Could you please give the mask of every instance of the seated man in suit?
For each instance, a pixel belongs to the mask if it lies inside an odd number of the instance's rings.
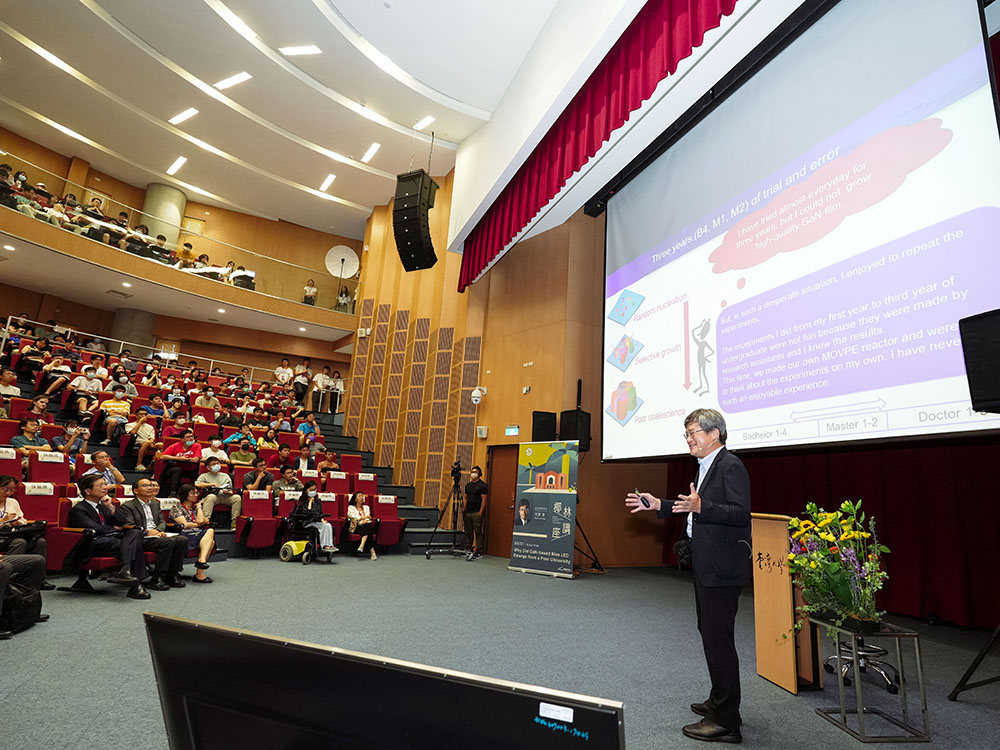
[[[96,535],[89,540],[90,548],[80,552],[78,559],[88,559],[92,556],[117,556],[123,564],[120,570],[108,579],[112,582],[131,586],[127,596],[137,599],[149,599],[150,595],[140,582],[147,576],[142,547],[142,531],[138,529],[123,530],[114,519],[115,508],[107,492],[107,482],[99,473],[83,475],[76,484],[83,498],[70,509],[68,520],[69,527],[93,529]]]
[[[156,485],[150,478],[142,477],[134,486],[135,498],[121,504],[116,515],[116,520],[124,526],[130,525],[142,530],[143,536],[141,542],[142,549],[156,553],[155,568],[149,588],[159,591],[175,588],[180,588],[186,585],[179,576],[188,546],[187,537],[181,535],[167,536],[165,530],[165,521],[158,501],[155,497]]]

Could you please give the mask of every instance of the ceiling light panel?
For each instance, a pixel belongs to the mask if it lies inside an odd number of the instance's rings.
[[[286,56],[317,55],[323,53],[316,45],[306,45],[304,46],[298,46],[282,47],[278,49],[280,53]]]
[[[192,107],[181,112],[168,120],[169,124],[177,125],[185,121],[198,114],[199,110]]]
[[[368,163],[373,157],[381,147],[381,144],[373,142],[365,153],[360,160],[363,163]]]
[[[418,131],[422,130],[430,125],[437,119],[432,116],[428,115],[413,125],[413,129]]]
[[[214,87],[220,90],[227,89],[251,79],[252,75],[244,71],[219,81],[214,84]]]
[[[173,176],[187,161],[187,157],[179,156],[171,165],[166,171],[166,174]]]
[[[325,192],[331,185],[336,178],[334,174],[328,174],[328,175],[323,182],[320,188],[320,190]]]

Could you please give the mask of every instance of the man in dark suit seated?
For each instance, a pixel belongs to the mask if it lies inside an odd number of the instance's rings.
[[[691,711],[706,718],[681,729],[686,736],[698,740],[737,743],[741,742],[739,662],[734,639],[735,621],[741,589],[750,581],[752,570],[750,487],[749,476],[742,462],[725,448],[727,433],[724,417],[713,409],[697,409],[685,419],[685,438],[692,456],[698,459],[698,469],[688,495],[681,494],[676,502],[662,501],[648,493],[629,493],[625,503],[634,513],[644,510],[655,510],[660,518],[686,513],[686,536],[691,540],[697,619],[712,685],[709,697],[705,702],[691,704]]]
[[[45,575],[46,558],[42,555],[34,554],[8,554],[0,553],[0,616],[3,612],[3,599],[6,594],[8,582],[12,581],[30,590],[39,591]],[[9,639],[14,633],[10,630],[0,630],[0,640]],[[41,623],[49,620],[49,614],[39,614],[35,621]]]
[[[107,483],[103,476],[96,473],[83,476],[77,483],[82,499],[71,508],[68,518],[69,528],[94,529],[95,535],[89,540],[90,548],[79,555],[79,559],[88,559],[92,556],[107,556],[118,557],[123,563],[122,568],[108,579],[112,582],[131,586],[127,596],[137,599],[149,599],[150,595],[140,582],[147,576],[142,547],[142,531],[138,529],[122,529],[114,517],[115,508],[107,492]]]
[[[153,551],[156,555],[155,569],[149,587],[153,590],[162,591],[171,588],[180,588],[186,585],[179,576],[188,546],[187,537],[180,535],[167,536],[165,529],[166,524],[158,501],[155,497],[155,484],[151,479],[143,477],[134,486],[135,498],[121,504],[115,518],[123,525],[130,525],[142,531],[141,547],[145,551]]]

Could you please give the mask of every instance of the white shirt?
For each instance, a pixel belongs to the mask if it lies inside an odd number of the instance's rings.
[[[361,507],[364,509],[360,512],[354,504],[350,504],[347,509],[347,517],[350,519],[357,519],[359,520],[364,517],[370,517],[371,514],[369,506],[365,504]]]
[[[704,457],[698,459],[699,469],[696,485],[696,491],[700,489],[701,485],[717,455],[724,446],[721,445],[711,453]],[[693,524],[693,512],[688,514],[687,523],[687,533],[689,538],[692,538]]]
[[[140,504],[142,505],[146,519],[146,530],[154,529],[156,526],[151,509],[149,503],[143,502],[140,499]]]
[[[280,366],[274,370],[275,379],[282,384],[286,384],[291,381],[294,374],[294,371],[290,368],[282,368]]]
[[[13,514],[16,516],[15,520],[9,523],[12,525],[16,525],[25,519],[24,514],[20,507],[18,501],[12,497],[6,500],[1,514],[0,515]]]
[[[102,384],[100,379],[96,377],[92,379],[88,379],[84,376],[79,376],[70,383],[70,388],[80,391],[96,393],[100,392]]]
[[[141,425],[136,433],[136,437],[138,440],[143,442],[154,441],[156,437],[155,429],[147,422]],[[130,431],[135,428],[137,422],[131,422],[126,425],[126,430]]]
[[[332,378],[324,373],[320,372],[313,377],[313,382],[317,389],[322,390],[326,390],[330,388],[333,382]],[[21,391],[17,390],[18,394]]]
[[[311,369],[300,364],[295,367],[295,382],[306,385],[309,383],[311,375]]]
[[[207,447],[202,449],[202,460],[203,462],[212,457],[218,459],[223,463],[228,463],[228,455],[221,447],[218,449],[214,449],[210,447]]]

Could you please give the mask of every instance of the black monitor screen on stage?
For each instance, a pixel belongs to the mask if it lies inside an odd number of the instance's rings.
[[[599,748],[606,750],[625,748],[622,703],[441,669],[146,612],[146,629],[171,750],[230,750],[235,747],[341,750],[415,750],[431,747],[506,750],[513,748]]]
[[[1000,428],[1000,416],[976,413],[971,404],[957,321],[996,307],[1000,263],[1000,141],[980,12],[976,0],[841,0],[608,201],[602,423],[604,459],[622,459],[687,453],[679,423],[695,407],[716,408],[727,418],[730,446],[744,449]]]

